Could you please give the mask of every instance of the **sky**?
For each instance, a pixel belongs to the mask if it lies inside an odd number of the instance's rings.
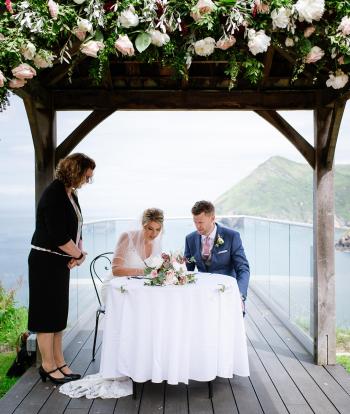
[[[272,156],[282,156],[294,161],[306,163],[303,158],[287,139],[252,111],[119,111],[112,115],[96,128],[75,148],[74,152],[84,152],[95,160],[97,165],[93,184],[84,186],[78,193],[85,219],[97,219],[116,217],[139,217],[143,209],[153,206],[163,208],[167,217],[189,216],[192,205],[199,199],[215,200],[223,193],[252,172],[258,166]],[[34,151],[28,122],[22,101],[13,95],[10,105],[0,116],[0,210],[16,214],[34,214]],[[313,143],[313,111],[280,111],[282,115],[311,143]],[[347,106],[338,141],[335,158],[336,163],[350,163],[350,135],[349,131],[350,111]],[[67,137],[90,112],[58,112],[58,144]]]

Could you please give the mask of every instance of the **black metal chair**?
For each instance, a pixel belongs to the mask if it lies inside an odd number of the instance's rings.
[[[96,311],[96,318],[95,325],[94,338],[92,354],[92,360],[95,361],[95,356],[96,340],[97,336],[99,319],[100,315],[105,313],[105,308],[101,301],[100,295],[96,283],[96,278],[102,286],[103,281],[99,275],[96,266],[97,263],[105,262],[103,269],[107,272],[111,267],[111,260],[108,256],[113,254],[113,252],[106,252],[98,255],[91,261],[90,266],[90,274],[93,284],[98,302],[98,307]]]

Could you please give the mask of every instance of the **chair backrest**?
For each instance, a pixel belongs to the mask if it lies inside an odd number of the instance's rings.
[[[96,278],[101,284],[103,281],[96,268],[97,263],[104,263],[104,270],[108,271],[111,267],[111,258],[108,256],[113,255],[113,252],[106,252],[98,255],[91,261],[90,266],[90,275],[92,280],[99,305],[101,306],[101,302],[100,295],[99,295],[96,283]]]

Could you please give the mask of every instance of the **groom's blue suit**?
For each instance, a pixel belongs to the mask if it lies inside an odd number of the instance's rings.
[[[195,257],[195,263],[188,263],[186,268],[190,271],[194,271],[196,265],[199,272],[217,273],[232,276],[236,278],[241,295],[246,299],[250,273],[249,265],[246,258],[239,233],[230,228],[222,226],[216,223],[217,229],[213,248],[211,254],[211,262],[208,267],[204,262],[202,256],[202,250],[201,235],[196,231],[186,236],[185,249],[184,255],[188,259]],[[219,237],[225,242],[219,246],[217,241]]]

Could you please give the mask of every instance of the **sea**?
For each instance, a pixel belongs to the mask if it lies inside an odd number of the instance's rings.
[[[277,303],[280,307],[292,320],[301,325],[310,323],[310,302],[312,295],[312,226],[295,226],[278,223],[269,223],[265,220],[247,219],[244,230],[240,221],[223,223],[234,227],[241,232],[246,254],[251,265],[252,281]],[[28,306],[28,269],[27,260],[30,249],[30,243],[34,228],[34,215],[0,211],[0,282],[7,289],[15,289],[15,296],[18,306]],[[84,226],[84,246],[89,254],[89,259],[102,252],[113,251],[118,238],[122,231],[138,228],[137,219],[120,219],[92,221]],[[337,326],[350,329],[350,308],[347,303],[350,293],[350,253],[335,251],[336,267]],[[166,220],[164,228],[163,251],[183,251],[185,235],[194,230],[192,219],[187,217]],[[71,304],[76,303],[76,319],[87,301],[95,300],[92,295],[91,283],[88,262],[71,274],[71,278],[76,281],[77,287],[71,290],[72,297]],[[342,233],[338,229],[336,238]],[[83,294],[82,286],[78,285],[85,285]]]

